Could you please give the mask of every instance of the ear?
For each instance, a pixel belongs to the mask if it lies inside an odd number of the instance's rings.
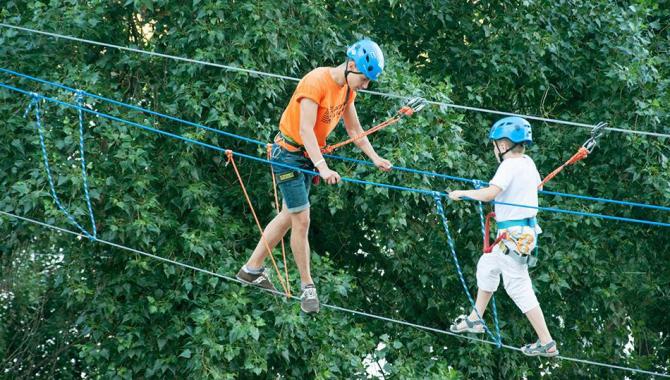
[[[347,67],[348,71],[358,71],[355,62],[352,60],[348,60]]]

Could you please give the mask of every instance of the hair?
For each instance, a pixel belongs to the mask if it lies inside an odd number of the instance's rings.
[[[509,151],[511,152],[516,153],[524,153],[526,145],[523,141],[522,143],[517,143],[515,147]],[[495,141],[501,141],[505,143],[506,145],[511,146],[515,144],[514,142],[507,138],[502,138]]]

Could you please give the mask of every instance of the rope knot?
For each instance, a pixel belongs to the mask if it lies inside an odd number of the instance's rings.
[[[29,113],[32,109],[39,101],[41,99],[41,95],[37,93],[33,92],[30,92],[31,99],[32,99],[28,106],[27,106],[23,116],[25,118],[27,117]]]
[[[227,167],[233,160],[234,155],[232,150],[225,150],[225,152],[227,159],[225,166]]]

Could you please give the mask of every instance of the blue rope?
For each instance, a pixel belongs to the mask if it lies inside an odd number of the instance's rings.
[[[455,250],[455,245],[448,226],[448,221],[445,214],[441,200],[442,194],[438,192],[434,192],[433,195],[435,202],[437,211],[441,218],[442,222],[447,238],[453,260],[461,283],[469,301],[478,318],[479,322],[481,322],[486,332],[496,344],[499,349],[502,344],[501,338],[499,332],[498,322],[497,318],[495,319],[496,329],[498,333],[497,337],[492,333],[484,321],[477,309],[474,301],[469,291],[460,266]]]
[[[54,183],[50,168],[44,137],[39,102],[42,98],[42,96],[37,94],[32,94],[33,98],[29,106],[26,111],[26,115],[33,106],[35,110],[37,128],[42,152],[43,160],[50,187],[51,194],[57,206],[72,223],[87,237],[92,240],[97,239],[76,222],[74,218],[63,206],[56,192]]]
[[[226,149],[172,133],[160,130],[140,124],[68,103],[52,98],[40,95],[40,98],[67,107],[78,109],[111,120],[116,121],[142,129],[160,134],[198,145],[224,153]],[[552,208],[521,205],[499,202],[491,202],[514,206],[530,208],[556,213],[562,213],[628,222],[666,227],[670,227],[670,223],[658,222],[646,220],[628,218],[599,214]],[[433,195],[435,191],[380,183],[361,180],[345,177],[341,177],[342,181],[347,182],[415,193],[425,195]],[[264,163],[287,168],[312,175],[318,175],[318,172],[307,170],[293,166],[270,161],[265,159],[236,152],[232,152],[236,156]],[[32,96],[32,93],[15,87],[0,83],[0,87],[24,94]],[[447,194],[443,192],[438,192],[445,197]]]
[[[164,118],[198,128],[216,133],[236,139],[259,145],[266,145],[267,143],[254,139],[227,132],[214,128],[209,127],[182,119],[172,116],[133,105],[121,102],[81,90],[73,88],[57,83],[48,81],[2,68],[0,68],[0,72],[2,72],[31,80],[75,93],[79,92],[85,96],[103,101],[119,106]]]
[[[603,203],[609,203],[627,206],[654,209],[664,211],[670,211],[670,207],[633,202],[594,197],[574,194],[556,192],[541,190],[537,192],[546,195],[558,196],[568,198],[573,198]],[[393,171],[400,171],[430,177],[440,178],[473,184],[478,181],[481,185],[488,185],[488,182],[475,179],[471,179],[443,174],[431,171],[427,171],[397,166],[393,166]],[[350,158],[346,157],[329,155],[324,155],[324,157],[346,161],[362,165],[374,166],[374,163],[367,161]]]
[[[76,93],[76,100],[78,104],[81,108],[78,109],[79,125],[79,134],[80,152],[82,175],[85,196],[89,213],[94,238],[97,237],[97,229],[93,212],[90,198],[89,193],[88,178],[87,174],[85,157],[84,144],[84,128],[83,113],[81,109],[83,106],[83,96],[81,91]]]
[[[492,308],[494,320],[496,331],[499,341],[501,341],[501,337],[498,319],[497,307],[496,303],[495,294],[492,294]],[[482,235],[484,240],[488,239],[487,234],[486,236],[484,215],[482,202],[478,200],[477,205],[481,227]],[[476,180],[473,182],[475,189],[479,189],[483,187],[483,181]]]
[[[600,218],[604,219],[615,220],[633,223],[637,223],[653,225],[666,227],[670,227],[670,223],[659,222],[653,221],[606,215],[587,212],[583,212],[550,207],[545,207],[525,205],[504,202],[492,201],[491,204],[498,204],[526,208],[536,209],[542,211],[567,214]],[[471,199],[463,198],[469,200]]]
[[[479,212],[480,220],[482,234],[484,238],[485,239],[489,238],[485,235],[485,223],[483,209],[482,203],[481,201],[477,201],[477,207]],[[482,182],[483,181],[475,180],[473,183],[475,189],[479,189],[483,187]]]
[[[0,72],[16,76],[59,88],[71,92],[80,92],[88,97],[94,98],[100,100],[116,105],[164,118],[198,128],[206,130],[236,139],[259,145],[266,145],[265,142],[216,129],[165,114],[150,110],[79,90],[57,83],[48,81],[28,75],[16,72],[8,69],[0,68]],[[572,194],[547,191],[538,191],[542,194],[593,201],[603,203],[610,203],[634,207],[647,208],[665,211],[670,211],[670,207],[625,201],[616,200]],[[394,166],[394,170],[427,176],[470,183],[474,183],[476,180],[453,176],[440,173],[396,166]],[[374,165],[372,162],[366,161],[334,155],[324,155],[327,157],[335,159],[370,166]],[[482,182],[484,185],[488,182]]]
[[[52,98],[40,95],[41,99],[47,100],[66,107],[77,109],[108,119],[149,131],[201,146],[224,153],[229,150],[220,147],[189,138],[123,119],[92,110]],[[341,177],[342,181],[396,190],[411,192],[426,195],[432,195],[434,192],[430,190],[419,189],[374,182],[345,177]],[[317,172],[281,163],[270,161],[266,159],[232,151],[233,155],[264,163],[287,168],[312,175],[320,175]],[[0,87],[16,91],[31,96],[30,92],[0,83]]]

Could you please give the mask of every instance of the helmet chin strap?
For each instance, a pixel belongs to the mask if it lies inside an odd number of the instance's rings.
[[[348,69],[348,64],[350,60],[348,57],[345,60],[345,69],[344,74],[345,82],[347,86],[347,90],[346,97],[344,103],[344,105],[346,105],[349,99],[351,90],[350,86],[348,82],[348,75],[352,73],[354,73]]]
[[[501,151],[496,140],[493,141],[493,142],[495,149],[498,154],[498,160],[499,164],[504,158],[504,155],[508,153],[518,145],[520,144],[516,143],[515,143],[509,148],[503,152],[501,152]]]

